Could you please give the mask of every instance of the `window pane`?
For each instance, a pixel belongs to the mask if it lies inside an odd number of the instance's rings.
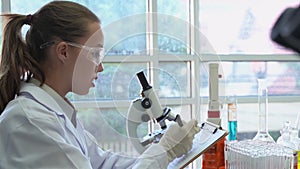
[[[99,144],[101,148],[107,150],[111,150],[115,152],[125,152],[129,155],[138,155],[131,143],[127,135],[126,128],[126,119],[127,109],[116,109],[110,108],[112,109],[78,109],[78,117],[84,125],[86,130],[90,132],[95,137]],[[139,128],[141,132],[147,133],[147,127]]]
[[[105,38],[105,47],[107,50],[107,55],[125,55],[140,54],[144,52],[146,48],[146,18],[145,14],[146,10],[146,1],[136,0],[126,0],[128,1],[120,0],[102,0],[101,2],[93,0],[77,0],[74,2],[79,2],[85,5],[90,9],[97,14],[101,21],[102,26]]]
[[[104,71],[98,74],[98,78],[96,82],[96,87],[91,89],[88,95],[84,96],[74,95],[68,96],[75,100],[92,100],[96,99],[96,100],[100,99],[119,100],[121,99],[130,100],[140,96],[140,85],[136,77],[136,73],[142,70],[145,70],[147,66],[147,63],[103,63]]]
[[[127,19],[124,17],[126,17],[143,13],[145,13],[146,9],[146,1],[136,0],[125,0],[127,1],[121,0],[103,0],[99,1],[91,0],[74,0],[72,1],[78,2],[85,5],[95,13],[98,15],[101,20],[103,26],[106,26],[112,24],[112,23],[120,20],[121,19]],[[123,28],[132,24],[131,20],[130,22],[127,23],[127,25],[122,25],[125,27],[121,27],[120,30],[126,31]]]
[[[179,18],[183,20],[188,21],[188,12],[189,0],[175,0],[169,1],[161,0],[157,0],[157,9],[158,13],[166,14],[167,15],[171,15],[177,18]]]
[[[268,82],[268,92],[269,96],[294,96],[300,94],[300,83],[299,78],[300,74],[300,63],[296,62],[222,62],[221,67],[223,73],[220,82],[221,89],[220,90],[220,95],[224,95],[251,96],[257,96],[257,78],[266,78]],[[208,71],[202,69],[202,79],[207,79],[201,82],[202,88],[201,96],[208,96]]]
[[[200,0],[200,15],[199,19],[200,25],[200,30],[208,39],[218,54],[238,53],[249,54],[267,54],[290,53],[290,51],[286,51],[271,42],[270,33],[271,28],[282,11],[287,7],[298,5],[300,1],[296,0],[277,1],[271,0],[253,0],[255,1],[243,0],[238,1],[232,0]],[[272,10],[267,10],[271,7],[272,5]]]
[[[123,39],[113,39],[112,41],[109,39],[107,39],[105,43],[107,44],[109,44],[105,46],[109,46],[111,42],[114,42],[114,44],[111,44],[110,49],[109,48],[106,55],[144,55],[147,53],[145,49],[146,49],[146,42],[145,35],[143,32],[140,36],[139,34],[134,34],[128,37],[114,37],[117,38],[125,38]],[[105,38],[110,38],[110,34],[114,33],[112,31],[111,33],[106,33],[105,36],[104,34]],[[140,25],[145,25],[144,23]],[[119,31],[121,30],[117,30],[115,31]]]
[[[174,105],[176,106],[171,105],[172,113],[177,114],[179,114],[182,120],[187,121],[191,120],[191,118],[193,118],[198,117],[201,115],[197,114],[193,114],[195,115],[192,117],[191,108],[191,106],[189,105],[178,105],[180,106]]]
[[[183,54],[187,53],[187,44],[185,43],[186,42],[181,40],[183,39],[178,39],[175,37],[171,37],[166,35],[162,35],[162,34],[158,36],[158,48],[159,46],[158,54]],[[185,39],[186,41],[186,37],[184,37],[184,41]]]
[[[188,67],[189,64],[186,62],[160,62],[159,65],[159,87],[160,91],[159,93],[159,97],[189,97],[190,95],[190,73]]]
[[[52,0],[41,0],[37,1],[27,0],[11,0],[11,9],[12,13],[18,13],[26,15],[29,14],[33,14],[42,7],[42,6],[51,1]]]
[[[161,0],[157,0],[157,12],[159,13],[157,17],[158,35],[158,43],[159,53],[176,53],[183,54],[187,53],[187,43],[188,25],[189,27],[188,18],[188,13],[189,13],[188,9],[189,1],[187,0],[175,0],[169,1]]]

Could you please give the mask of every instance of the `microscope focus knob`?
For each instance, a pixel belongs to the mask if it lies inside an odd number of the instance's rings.
[[[144,98],[141,103],[142,107],[146,109],[150,108],[151,106],[151,100],[148,98]]]

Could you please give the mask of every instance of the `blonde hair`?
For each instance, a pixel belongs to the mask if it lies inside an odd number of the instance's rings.
[[[8,21],[4,29],[3,36],[2,56],[0,66],[0,114],[2,113],[8,103],[13,100],[20,89],[21,81],[29,81],[33,74],[41,78],[43,84],[46,77],[40,66],[41,62],[45,61],[46,57],[46,49],[40,46],[44,44],[58,38],[65,41],[73,41],[78,38],[83,36],[89,31],[87,26],[89,22],[100,22],[97,16],[84,6],[73,2],[65,1],[52,1],[44,6],[33,15],[9,14],[2,14]],[[24,24],[31,25],[27,33],[25,40],[22,38],[21,29]]]

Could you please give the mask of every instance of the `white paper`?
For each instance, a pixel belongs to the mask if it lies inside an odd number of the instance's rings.
[[[181,157],[175,159],[168,165],[168,169],[179,169],[186,165],[186,164],[191,162],[194,158],[202,154],[207,149],[217,141],[223,137],[225,137],[227,135],[227,131],[221,129],[217,127],[210,125],[210,123],[206,122],[205,123],[205,124],[199,133],[195,135],[195,137],[193,141],[193,146],[191,150],[186,154]]]

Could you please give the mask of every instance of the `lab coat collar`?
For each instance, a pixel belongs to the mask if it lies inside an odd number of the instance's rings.
[[[46,84],[44,84],[40,87],[49,94],[56,102],[66,115],[71,122],[72,122],[75,127],[76,125],[76,111],[73,105],[69,102],[67,98],[61,96],[54,90],[49,86]],[[41,82],[34,78],[32,78],[31,77],[30,82],[38,86],[42,83]]]
[[[20,92],[27,92],[31,94],[34,98],[39,99],[37,100],[45,105],[46,105],[57,114],[60,115],[64,115],[63,111],[54,99],[54,98],[49,95],[46,91],[34,84],[29,82],[22,82],[22,83],[21,87]]]
[[[57,103],[54,98],[50,95],[44,90],[40,87],[32,83],[27,83],[23,82],[21,86],[20,93],[24,92],[28,92],[29,93],[39,102],[46,108],[51,110],[59,116],[60,116],[63,118],[64,118],[66,128],[72,133],[80,146],[81,149],[84,155],[85,154],[86,156],[87,150],[87,149],[83,143],[83,141],[80,137],[76,131],[76,130],[70,119],[69,119]]]

